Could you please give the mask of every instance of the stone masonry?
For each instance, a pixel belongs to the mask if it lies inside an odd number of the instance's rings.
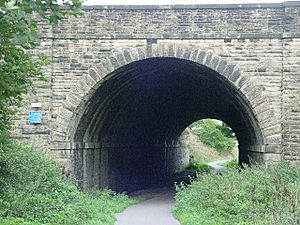
[[[169,58],[180,59],[187,71],[191,62],[191,74],[209,70],[208,74],[217,74],[224,83],[224,95],[240,96],[228,101],[228,106],[232,103],[238,115],[245,115],[243,128],[251,127],[252,131],[242,131],[242,124],[232,124],[239,130],[245,154],[265,163],[281,159],[291,161],[299,164],[300,160],[300,2],[287,2],[280,4],[205,5],[151,6],[83,6],[84,15],[78,18],[70,17],[53,26],[40,21],[40,45],[33,54],[44,53],[54,62],[45,69],[46,82],[36,81],[36,93],[28,95],[15,120],[14,136],[31,144],[36,148],[61,160],[63,166],[72,171],[89,166],[88,156],[93,162],[93,167],[101,167],[101,163],[107,164],[111,161],[102,162],[99,155],[104,144],[117,148],[123,139],[122,134],[111,134],[117,141],[108,142],[103,133],[106,122],[101,122],[101,108],[95,103],[101,96],[100,89],[114,77],[138,76],[138,62],[150,62],[143,67],[150,65],[153,58]],[[34,111],[30,104],[35,102],[42,103],[43,121],[38,125],[29,124],[27,119],[29,111]],[[101,169],[83,169],[77,177],[81,179],[92,174],[106,180],[101,186],[107,186],[109,173],[106,167]],[[75,156],[78,149],[91,149],[98,154]],[[118,92],[114,93],[112,81],[105,96],[112,95],[115,100]],[[232,120],[215,110],[215,118]],[[186,155],[174,146],[175,155]],[[128,82],[124,78],[120,84],[124,89]],[[173,146],[173,142],[164,141],[165,147]],[[123,129],[129,129],[129,123],[125,120]],[[181,72],[179,67],[175,72],[179,78]],[[177,166],[167,168],[172,171],[181,166]],[[175,164],[176,159],[166,157]],[[242,112],[238,112],[238,107],[245,108]],[[190,119],[181,123],[187,126]],[[88,181],[87,187],[95,185]],[[111,125],[111,130],[118,127]],[[161,72],[153,70],[152,74]],[[125,99],[131,98],[128,93]],[[90,133],[98,133],[99,137]],[[73,159],[79,157],[79,162]],[[219,98],[213,101],[219,102]],[[114,113],[114,109],[108,112]],[[149,108],[144,109],[149,112]]]

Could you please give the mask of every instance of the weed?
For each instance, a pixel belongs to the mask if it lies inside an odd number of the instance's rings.
[[[0,160],[0,165],[5,165],[0,168],[1,177],[0,184],[0,224],[6,225],[19,224],[37,225],[41,224],[62,225],[70,225],[97,224],[106,225],[113,224],[115,220],[115,213],[121,211],[130,205],[136,203],[136,200],[130,199],[125,195],[121,194],[117,194],[109,190],[96,191],[83,193],[78,190],[75,185],[64,182],[60,171],[55,161],[40,153],[34,151],[22,144],[11,141],[4,146],[2,156]]]
[[[175,217],[184,225],[221,225],[230,224],[251,225],[255,224],[262,225],[288,225],[299,224],[300,206],[300,172],[299,167],[291,165],[285,162],[281,162],[269,166],[268,168],[256,165],[242,169],[231,170],[223,175],[207,174],[200,176],[190,185],[178,185],[176,189],[176,206],[174,210]]]

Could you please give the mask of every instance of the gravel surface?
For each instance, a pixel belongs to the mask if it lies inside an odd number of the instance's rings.
[[[117,219],[116,225],[180,225],[180,223],[173,217],[172,213],[172,209],[175,205],[175,201],[174,197],[176,192],[170,187],[164,187],[166,188],[161,188],[145,190],[138,191],[130,194],[130,196],[134,197],[138,197],[143,199],[140,203],[129,207],[124,211],[116,215]],[[230,160],[220,160],[209,163],[207,163],[215,169],[211,173],[218,173],[225,172],[227,169],[217,164],[222,163],[229,161]]]
[[[114,225],[180,225],[180,223],[173,217],[171,209],[175,206],[175,202],[174,198],[175,192],[170,188],[161,188],[159,189],[145,190],[136,192],[131,194],[131,196],[136,196],[140,197],[145,200],[135,205],[129,207],[121,213],[117,213],[117,221]]]

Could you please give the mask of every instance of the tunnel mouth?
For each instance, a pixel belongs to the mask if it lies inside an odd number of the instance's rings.
[[[224,165],[228,164],[228,166],[234,166],[238,165],[238,161],[239,145],[238,140],[233,129],[222,121],[211,118],[207,118],[198,120],[189,125],[181,134],[179,140],[180,144],[180,148],[184,151],[189,155],[189,165],[182,171],[193,170],[196,172],[200,172],[205,171],[206,166],[205,164],[212,162],[219,162]],[[190,174],[191,177],[195,174]]]
[[[179,142],[180,135],[185,128],[194,121],[206,118],[214,118],[223,121],[234,129],[240,145],[239,158],[241,162],[247,162],[249,153],[249,146],[263,145],[263,139],[260,128],[250,104],[238,88],[225,77],[206,66],[183,59],[164,57],[159,57],[133,62],[116,70],[109,74],[89,99],[84,109],[84,113],[80,119],[73,138],[73,142],[95,143],[94,148],[77,152],[75,157],[76,175],[83,188],[93,186],[100,187],[108,187],[117,191],[130,191],[145,188],[167,180],[179,169],[187,165],[186,154],[181,148]]]

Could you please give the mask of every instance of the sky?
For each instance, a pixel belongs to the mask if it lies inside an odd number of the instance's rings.
[[[254,3],[280,3],[285,2],[282,0],[88,0],[84,2],[84,5],[160,5],[189,4],[233,4]],[[294,1],[296,0],[291,0]]]

